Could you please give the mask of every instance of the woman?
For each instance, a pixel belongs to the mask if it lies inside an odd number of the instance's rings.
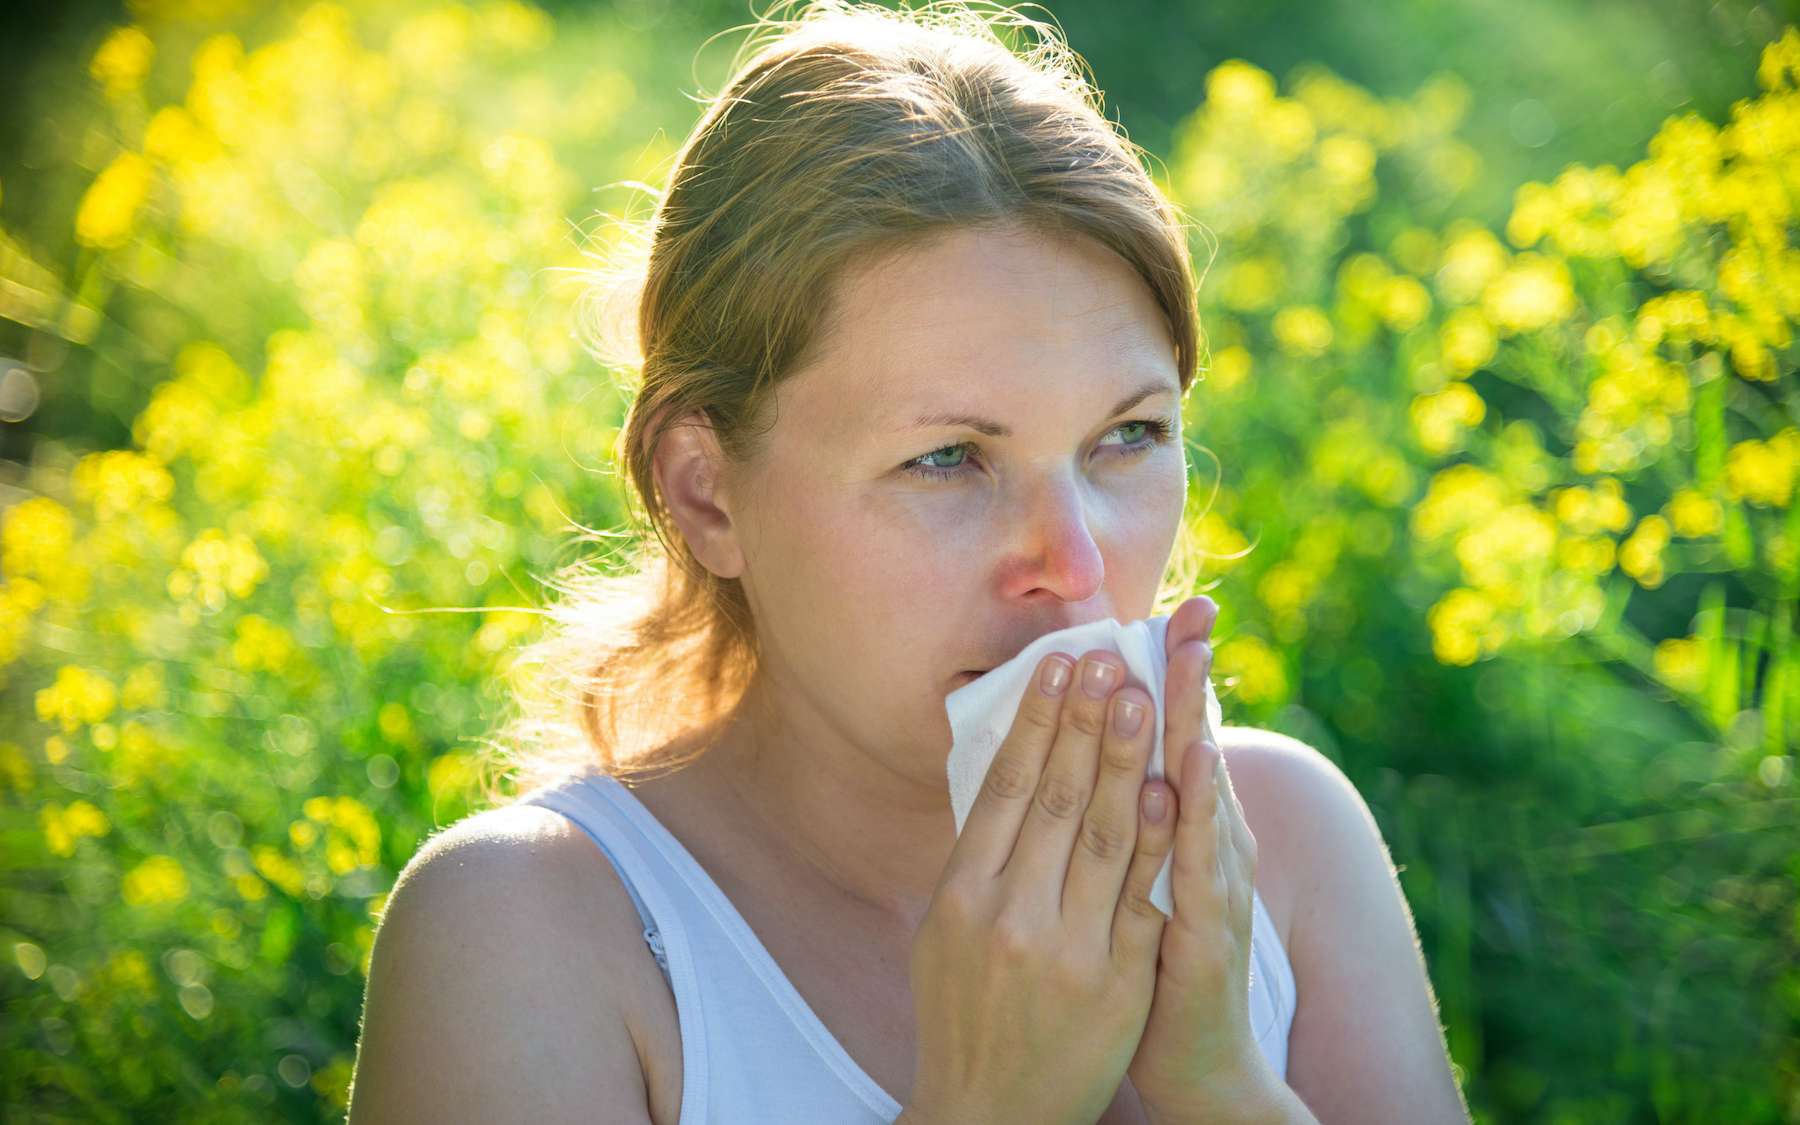
[[[966,9],[929,16],[819,5],[780,25],[713,103],[683,149],[655,219],[637,317],[642,382],[620,440],[625,473],[656,536],[632,575],[589,575],[557,609],[566,625],[535,662],[571,674],[572,730],[532,719],[518,802],[468,818],[429,841],[400,876],[375,942],[351,1121],[717,1122],[1465,1121],[1408,912],[1372,817],[1341,773],[1308,746],[1267,731],[1204,727],[1213,604],[1166,577],[1188,494],[1180,408],[1199,358],[1187,234],[1054,36],[1020,56]],[[1149,696],[1106,651],[1047,658],[1042,692],[1028,691],[960,837],[947,801],[945,695],[1050,632],[1109,617],[1131,622],[1180,601],[1168,628],[1167,779],[1147,782]],[[1177,913],[1166,921],[1145,896],[1172,850]]]

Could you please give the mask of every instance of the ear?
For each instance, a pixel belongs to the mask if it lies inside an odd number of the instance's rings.
[[[658,443],[653,459],[655,482],[672,518],[698,561],[720,578],[736,578],[744,572],[744,558],[729,508],[729,498],[722,487],[725,460],[710,421],[702,412],[692,411],[673,423]]]

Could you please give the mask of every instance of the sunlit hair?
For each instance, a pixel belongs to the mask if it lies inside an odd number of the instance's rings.
[[[726,717],[756,673],[760,649],[741,582],[717,577],[696,560],[671,519],[653,475],[653,451],[668,426],[693,411],[708,419],[727,458],[754,462],[770,424],[767,409],[776,385],[801,366],[828,326],[834,285],[851,267],[950,227],[1014,225],[1056,236],[1085,236],[1110,249],[1141,276],[1165,316],[1184,395],[1194,379],[1200,346],[1187,225],[1153,182],[1139,150],[1103,114],[1099,94],[1056,28],[1009,9],[943,3],[901,12],[828,0],[756,22],[731,68],[732,76],[682,146],[647,229],[625,224],[627,236],[594,272],[581,304],[583,335],[602,359],[626,370],[635,394],[615,450],[634,534],[624,566],[583,561],[558,573],[552,632],[522,652],[512,671],[520,714],[494,745],[521,791],[570,770],[593,768],[631,780],[691,761],[665,745],[671,736]],[[1166,613],[1192,591],[1197,557],[1185,527],[1153,612]],[[634,314],[636,339],[619,339]]]

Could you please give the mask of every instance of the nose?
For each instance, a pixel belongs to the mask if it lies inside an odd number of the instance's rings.
[[[1050,594],[1063,601],[1081,603],[1095,596],[1103,586],[1104,562],[1100,545],[1091,530],[1087,502],[1080,481],[1057,473],[1022,498],[1020,515],[1014,527],[1020,546],[1008,566],[1004,584],[1008,597]]]

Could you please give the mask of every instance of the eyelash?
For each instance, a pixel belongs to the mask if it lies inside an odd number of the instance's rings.
[[[1112,448],[1121,450],[1116,456],[1131,458],[1147,453],[1171,440],[1173,425],[1169,419],[1157,418],[1145,418],[1123,423],[1113,431],[1139,425],[1147,427],[1149,436],[1142,442]],[[970,441],[938,448],[902,465],[902,470],[914,476],[938,479],[948,479],[963,475],[967,468],[967,462],[954,468],[934,468],[919,463],[939,453],[974,446]]]

